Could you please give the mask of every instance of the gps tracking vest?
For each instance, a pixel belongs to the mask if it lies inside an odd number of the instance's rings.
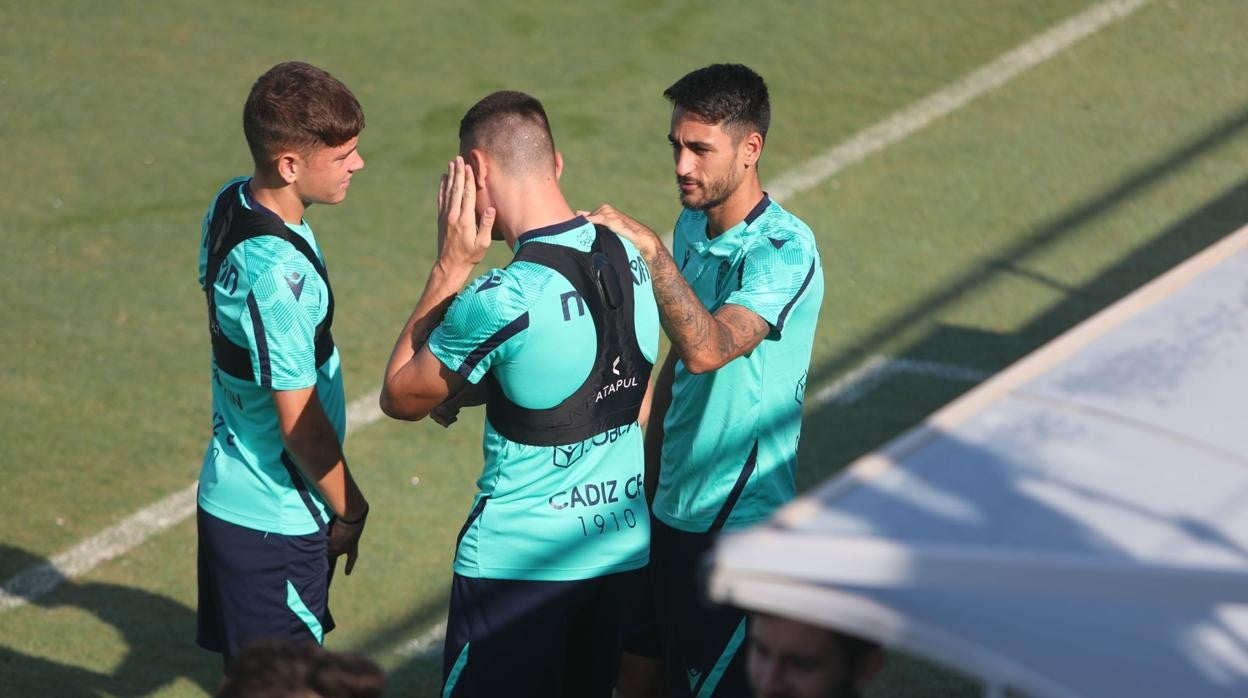
[[[247,185],[245,181],[227,187],[219,196],[213,210],[210,233],[205,240],[208,250],[204,289],[207,297],[209,325],[214,359],[219,369],[230,375],[243,380],[254,381],[255,377],[248,349],[233,342],[223,334],[217,318],[213,287],[217,282],[224,261],[233,248],[249,239],[269,235],[284,239],[307,258],[324,282],[328,293],[328,308],[324,319],[315,329],[315,363],[319,367],[333,355],[334,343],[330,330],[334,313],[334,301],[326,269],[305,239],[291,231],[279,217],[269,211],[249,209],[240,203],[240,189]]]
[[[510,401],[492,373],[487,373],[487,417],[496,431],[513,442],[539,446],[565,445],[582,441],[603,432],[636,421],[653,364],[645,358],[637,341],[634,325],[634,287],[626,251],[615,234],[600,226],[595,226],[596,236],[589,252],[534,240],[521,246],[512,262],[524,261],[546,266],[566,278],[584,302],[595,325],[597,346],[595,362],[585,382],[570,396],[558,405],[545,409],[525,408]]]

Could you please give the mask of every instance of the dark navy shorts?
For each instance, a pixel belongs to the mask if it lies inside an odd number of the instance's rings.
[[[581,581],[537,581],[472,578],[454,574],[443,665],[444,695],[457,697],[519,695],[611,697],[615,685],[620,661],[624,600],[637,575],[630,571]]]
[[[302,536],[288,536],[251,529],[221,520],[199,509],[197,513],[198,537],[198,582],[199,592],[197,642],[203,648],[223,654],[227,663],[249,643],[259,639],[286,639],[322,643],[324,634],[333,629],[334,623],[328,609],[328,590],[333,571],[328,559],[326,530]]]
[[[638,573],[640,582],[631,595],[625,630],[623,652],[661,661],[668,698],[703,695],[722,697],[749,696],[744,663],[745,653],[746,616],[740,609],[710,603],[705,594],[705,556],[713,546],[717,533],[690,533],[673,528],[652,517],[650,564]]]

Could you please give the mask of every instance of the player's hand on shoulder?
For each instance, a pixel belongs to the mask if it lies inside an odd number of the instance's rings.
[[[604,203],[592,212],[582,213],[591,223],[604,226],[632,243],[648,262],[662,246],[662,242],[654,232],[643,224],[617,209],[609,203]]]
[[[460,269],[470,268],[483,259],[490,246],[492,231],[496,213],[493,207],[486,208],[478,222],[476,212],[476,192],[477,186],[473,169],[460,155],[448,164],[448,172],[441,177],[438,194],[438,232],[439,264]]]

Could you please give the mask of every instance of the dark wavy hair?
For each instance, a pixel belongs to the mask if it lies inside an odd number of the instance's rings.
[[[739,64],[713,64],[689,73],[665,90],[663,94],[674,106],[692,114],[708,124],[721,124],[738,138],[751,131],[756,131],[765,137],[770,123],[770,108],[768,88],[762,77],[746,66]]]

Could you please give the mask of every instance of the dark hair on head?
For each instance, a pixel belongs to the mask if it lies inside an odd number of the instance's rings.
[[[460,122],[459,133],[461,154],[465,155],[474,148],[486,151],[505,168],[512,172],[527,171],[535,165],[554,166],[554,142],[546,112],[540,101],[528,94],[517,91],[498,91],[484,97],[469,109]]]
[[[303,698],[311,693],[322,698],[381,698],[386,686],[386,677],[380,668],[370,660],[359,656],[332,652],[310,642],[298,643],[274,640],[261,640],[248,645],[228,666],[225,677],[216,698]]]
[[[714,64],[688,73],[662,93],[673,105],[697,116],[699,120],[711,124],[723,124],[724,128],[733,131],[738,137],[751,130],[756,130],[765,137],[769,128],[770,108],[768,88],[762,77],[746,66],[739,64]]]
[[[243,122],[245,136],[257,167],[265,167],[282,151],[293,149],[307,156],[319,146],[338,147],[359,134],[365,124],[363,111],[357,99],[343,83],[324,70],[303,62],[292,61],[278,64],[259,77],[253,85],[244,107]]]

